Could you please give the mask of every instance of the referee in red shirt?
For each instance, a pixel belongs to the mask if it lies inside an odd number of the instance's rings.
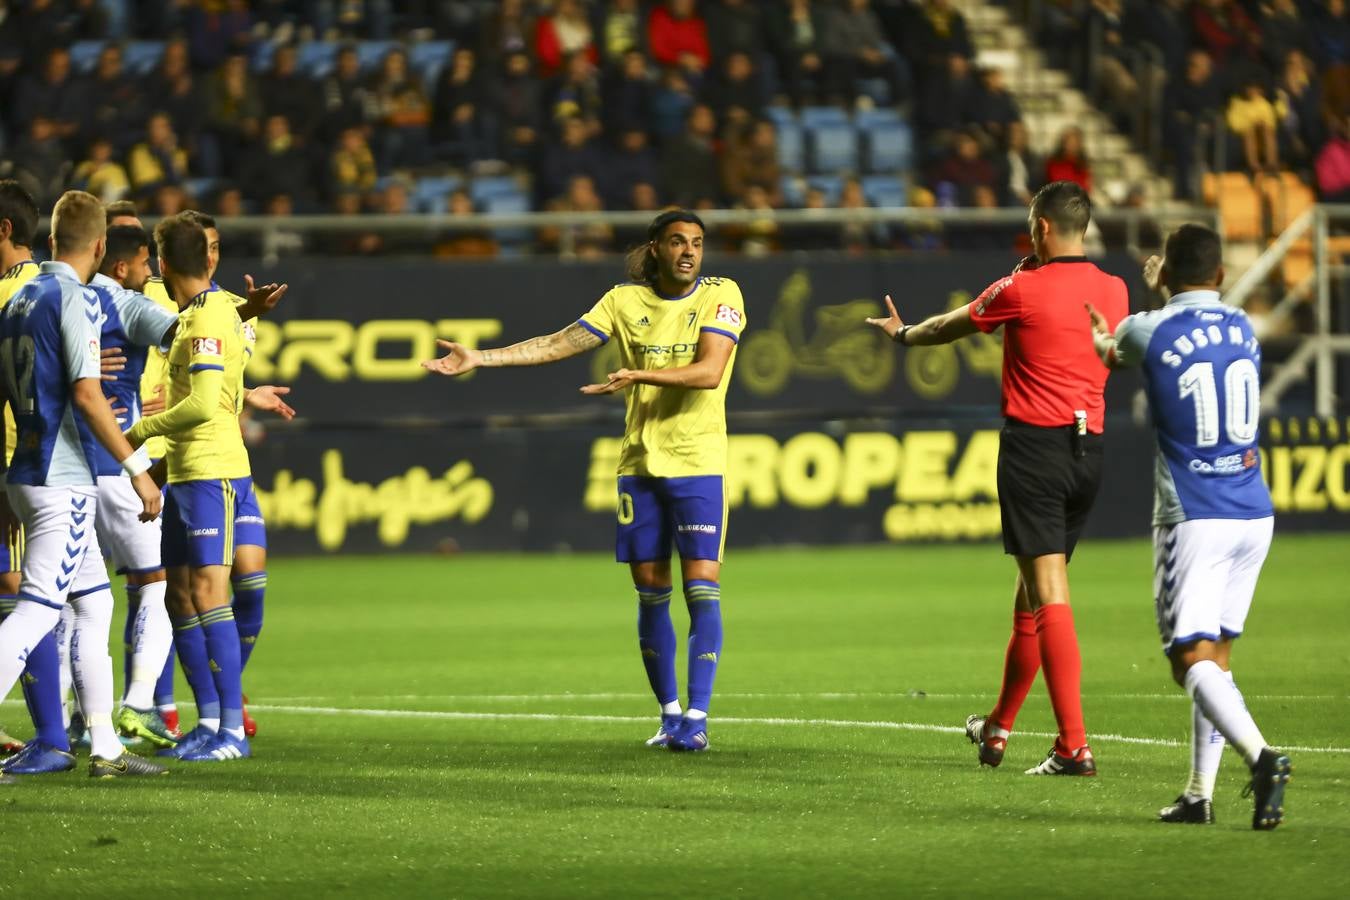
[[[1096,766],[1086,740],[1080,694],[1081,660],[1071,611],[1067,567],[1098,490],[1103,466],[1104,389],[1109,372],[1093,351],[1085,302],[1102,312],[1112,330],[1129,311],[1126,283],[1101,271],[1084,257],[1083,238],[1092,211],[1087,193],[1075,183],[1060,180],[1043,187],[1031,202],[1029,225],[1035,256],[1013,274],[994,283],[969,305],[910,326],[901,321],[889,296],[885,297],[890,318],[866,320],[905,346],[945,344],[979,331],[990,332],[1003,325],[1002,412],[1006,421],[1001,433],[997,478],[1005,552],[1016,557],[1019,573],[1016,589],[1014,623],[998,700],[989,716],[973,715],[967,719],[967,734],[978,747],[981,764],[999,766],[1016,716],[1042,666],[1058,725],[1058,738],[1047,758],[1027,775],[1096,775]]]

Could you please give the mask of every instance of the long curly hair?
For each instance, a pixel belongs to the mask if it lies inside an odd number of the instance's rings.
[[[647,241],[634,247],[627,252],[625,263],[625,271],[628,281],[639,284],[654,285],[658,276],[658,265],[654,245],[662,236],[669,225],[678,222],[694,224],[706,233],[706,228],[700,217],[694,212],[684,209],[672,209],[658,215],[648,227]]]

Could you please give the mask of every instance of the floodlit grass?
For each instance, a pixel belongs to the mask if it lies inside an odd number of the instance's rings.
[[[624,569],[597,556],[507,556],[274,560],[266,625],[245,684],[261,727],[253,761],[175,766],[170,778],[93,783],[81,769],[0,789],[0,892],[12,897],[205,895],[370,896],[802,896],[1329,896],[1342,894],[1350,839],[1350,611],[1344,591],[1346,538],[1278,536],[1233,666],[1254,714],[1271,741],[1296,749],[1285,825],[1273,834],[1251,832],[1245,766],[1230,752],[1218,784],[1215,828],[1168,827],[1153,820],[1188,777],[1189,702],[1171,682],[1153,627],[1150,549],[1140,541],[1082,546],[1072,569],[1087,722],[1101,774],[1096,780],[1024,778],[1050,747],[1053,720],[1042,685],[1033,690],[1000,770],[981,769],[960,729],[966,715],[993,704],[1010,623],[1013,568],[994,546],[732,551],[722,579],[727,638],[706,755],[676,755],[642,748],[657,722],[636,650],[635,603]],[[13,731],[25,734],[23,709],[11,701],[0,712]]]

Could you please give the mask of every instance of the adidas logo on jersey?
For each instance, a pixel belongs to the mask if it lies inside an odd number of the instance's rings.
[[[649,317],[645,315],[635,323],[635,327],[645,327],[651,324]]]

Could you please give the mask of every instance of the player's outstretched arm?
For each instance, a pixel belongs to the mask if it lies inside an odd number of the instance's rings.
[[[264,316],[272,311],[284,295],[288,289],[288,284],[279,284],[273,283],[255,286],[251,276],[245,275],[247,301],[235,308],[242,322],[246,322],[253,318]]]
[[[249,407],[262,411],[273,412],[287,422],[295,419],[296,411],[280,398],[290,393],[291,388],[282,386],[262,385],[245,392],[244,400]]]
[[[1090,318],[1092,326],[1094,346],[1099,357],[1106,366],[1111,369],[1127,368],[1131,362],[1120,353],[1117,338],[1112,331],[1106,318],[1090,303],[1084,303],[1085,307]]]
[[[132,477],[133,486],[143,503],[143,510],[140,516],[141,521],[152,521],[159,513],[162,500],[160,493],[147,473],[148,464],[134,462],[134,450],[118,424],[107,399],[102,391],[100,378],[81,378],[74,382],[72,388],[72,403],[88,425],[95,438],[116,459],[121,460],[123,466]]]
[[[480,367],[531,366],[556,362],[596,348],[603,343],[603,339],[577,322],[552,334],[532,338],[504,348],[479,350],[448,341],[438,340],[437,345],[448,352],[439,359],[422,362],[422,366],[430,371],[447,376],[461,375]]]
[[[721,384],[735,344],[731,338],[718,332],[705,331],[701,333],[694,361],[688,365],[656,370],[641,370],[621,369],[608,375],[606,383],[588,385],[581,388],[582,393],[590,395],[613,394],[635,384],[709,390],[717,388]]]
[[[915,325],[906,325],[900,317],[890,295],[886,295],[885,302],[889,315],[885,318],[866,318],[866,323],[882,331],[894,341],[906,346],[945,344],[975,333],[978,329],[971,317],[969,308],[964,305],[945,313],[933,316]]]
[[[183,432],[209,421],[224,387],[224,373],[220,367],[208,367],[189,372],[189,395],[164,412],[141,419],[126,433],[128,441],[135,447],[139,447],[150,437]]]

